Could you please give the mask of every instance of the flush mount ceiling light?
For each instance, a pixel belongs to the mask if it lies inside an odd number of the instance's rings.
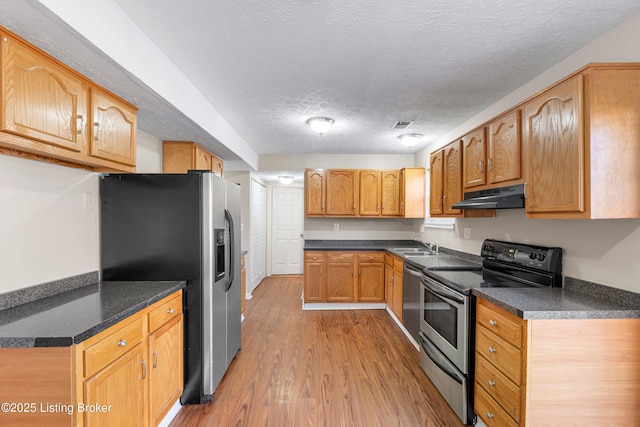
[[[293,176],[278,176],[278,178],[281,184],[286,185],[287,185],[293,182],[294,178]]]
[[[312,117],[306,121],[313,131],[321,135],[325,133],[330,129],[334,122],[334,120],[330,118],[326,117]]]
[[[402,141],[403,145],[404,144],[409,147],[416,145],[423,136],[423,135],[415,133],[410,133],[412,134],[403,134],[397,137]]]

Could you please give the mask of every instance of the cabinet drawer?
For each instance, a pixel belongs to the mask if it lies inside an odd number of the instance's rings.
[[[494,399],[489,396],[483,388],[477,386],[476,383],[475,390],[474,409],[476,414],[480,417],[487,427],[502,427],[506,426],[513,427],[517,427],[519,424],[512,419],[500,406]]]
[[[164,302],[160,302],[158,307],[149,312],[149,331],[152,332],[173,318],[179,315],[182,311],[182,303],[181,292]]]
[[[479,303],[477,309],[477,324],[485,327],[495,334],[502,338],[511,344],[520,349],[522,348],[522,328],[521,324],[508,318],[504,315],[488,307],[483,303]]]
[[[352,253],[329,253],[327,256],[328,262],[333,263],[352,263],[354,260],[354,254]]]
[[[369,252],[371,253],[362,253],[358,254],[358,260],[360,263],[367,262],[377,262],[381,263],[385,261],[385,255],[382,253]]]
[[[323,261],[324,257],[324,253],[322,252],[305,252],[305,262],[319,262]]]
[[[385,263],[391,267],[393,267],[394,262],[394,258],[390,255],[389,254],[385,254],[384,257]]]
[[[143,333],[143,316],[138,318],[127,324],[103,338],[95,344],[84,351],[84,376],[87,377],[103,368],[111,362],[131,349],[138,343],[142,341]]]
[[[521,351],[482,327],[477,328],[476,352],[490,362],[517,385],[521,385],[521,377],[522,355]]]
[[[476,384],[484,388],[487,393],[516,421],[520,422],[520,403],[521,395],[520,388],[511,381],[489,362],[481,356],[476,356]]]

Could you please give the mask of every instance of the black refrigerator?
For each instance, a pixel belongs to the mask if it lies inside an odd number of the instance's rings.
[[[184,391],[180,400],[182,404],[206,403],[213,400],[215,390],[241,345],[240,278],[240,187],[205,171],[191,171],[186,174],[103,174],[100,179],[101,227],[101,279],[109,281],[128,280],[186,280],[187,285],[183,293],[184,327]]]

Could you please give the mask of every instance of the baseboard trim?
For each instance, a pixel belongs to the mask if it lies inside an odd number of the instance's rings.
[[[302,310],[359,310],[382,309],[386,309],[386,303],[303,303]]]

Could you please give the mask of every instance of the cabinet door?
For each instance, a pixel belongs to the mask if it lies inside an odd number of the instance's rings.
[[[354,287],[354,263],[336,263],[328,262],[327,267],[326,294],[326,300],[329,302],[355,302]]]
[[[325,211],[325,171],[321,169],[307,169],[305,172],[305,215],[324,215]]]
[[[150,389],[149,387],[150,419],[154,426],[159,424],[172,406],[179,399],[183,389],[183,317],[179,315],[157,330],[149,335],[149,361],[150,365],[149,370]]]
[[[148,368],[144,359],[144,349],[143,344],[139,343],[129,351],[92,377],[86,380],[84,384],[84,405],[99,405],[108,409],[103,412],[92,411],[84,411],[84,423],[85,427],[137,426],[146,426],[145,417],[147,399],[145,395],[145,383]]]
[[[359,201],[359,214],[362,216],[379,216],[381,212],[381,171],[377,170],[360,170],[359,174],[360,178],[359,189],[360,196]]]
[[[543,93],[524,105],[525,129],[525,146],[527,151],[526,178],[527,184],[526,191],[527,195],[526,212],[584,212],[585,170],[582,104],[583,76],[579,75]]]
[[[358,187],[358,170],[328,170],[326,176],[327,183],[326,202],[326,215],[355,216],[357,213]]]
[[[54,61],[8,37],[2,35],[2,85],[1,90],[3,119],[0,124],[3,131],[12,133],[77,152],[85,152],[86,148],[84,120],[86,122],[87,88],[78,77]]]
[[[485,129],[484,127],[467,135],[462,139],[463,179],[463,186],[465,189],[487,184],[486,183],[486,146]]]
[[[358,288],[357,293],[359,302],[385,302],[385,253],[365,252],[358,255]]]
[[[203,170],[212,170],[212,157],[210,153],[199,146],[194,144],[194,169]]]
[[[222,159],[214,155],[211,155],[211,169],[214,174],[220,177],[224,176],[223,175],[223,168],[224,168]]]
[[[91,94],[91,109],[92,113],[91,120],[90,155],[96,157],[132,166],[136,166],[136,109],[104,91],[92,87]]]
[[[404,321],[403,320],[403,262],[395,258],[394,263],[393,290],[393,301],[392,310],[400,322]]]
[[[517,109],[492,122],[489,126],[488,145],[488,156],[487,167],[489,183],[494,184],[510,181],[518,180],[522,177],[521,170],[521,110]]]
[[[452,205],[462,200],[462,183],[461,185],[462,173],[461,167],[462,165],[460,147],[460,141],[456,141],[446,146],[443,150],[443,211],[445,215],[454,216],[460,216],[462,212],[458,209],[453,209]]]
[[[443,196],[443,166],[444,150],[440,150],[430,155],[430,215],[433,216],[444,215]]]
[[[384,170],[382,173],[382,189],[381,202],[382,200],[381,212],[382,216],[400,216],[400,170]]]
[[[304,279],[304,302],[325,302],[326,300],[325,294],[326,286],[322,254],[320,254],[305,252]]]
[[[393,298],[393,266],[385,263],[385,301],[388,307],[392,308]]]

